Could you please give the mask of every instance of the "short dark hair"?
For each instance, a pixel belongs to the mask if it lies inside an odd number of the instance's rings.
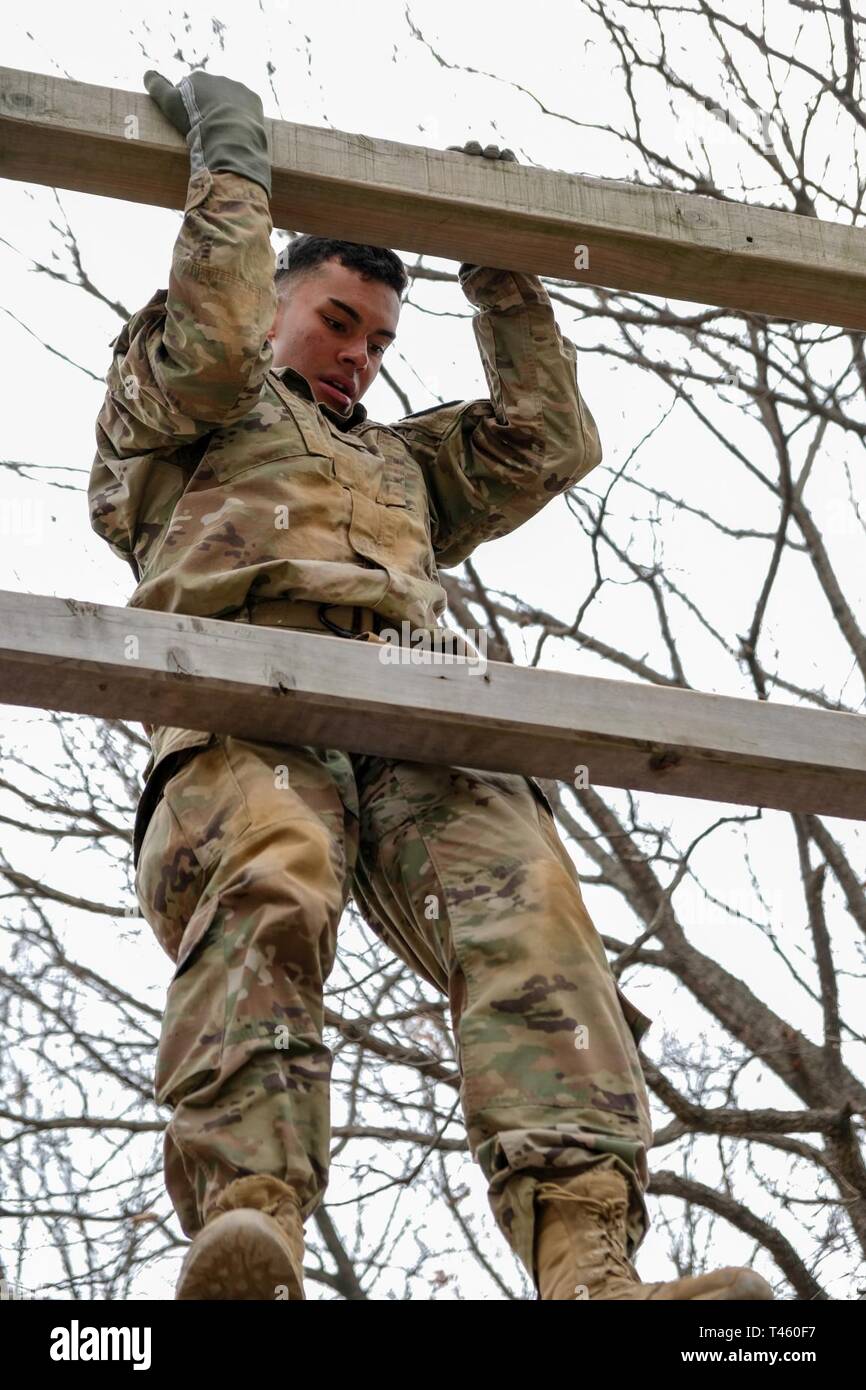
[[[313,269],[334,257],[345,267],[358,272],[365,279],[374,279],[389,285],[401,298],[408,284],[408,277],[404,264],[391,249],[304,234],[290,241],[278,255],[274,281],[279,295],[281,287],[302,273]]]

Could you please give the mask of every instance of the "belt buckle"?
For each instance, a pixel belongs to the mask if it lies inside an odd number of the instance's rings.
[[[375,610],[361,608],[360,613],[370,614],[369,625],[357,633],[356,640],[387,645],[387,640],[380,635],[384,620]]]
[[[356,635],[355,631],[344,628],[339,625],[334,623],[326,616],[326,612],[329,608],[346,606],[337,604],[319,604],[317,610],[318,615],[322,625],[336,635],[347,638],[352,638]],[[353,611],[353,622],[354,620],[354,613],[358,612],[357,606]]]
[[[352,629],[345,628],[331,621],[326,615],[329,608],[349,606],[334,604],[320,604],[317,609],[320,621],[328,630],[342,637],[354,640],[364,640],[383,641],[376,630],[380,622],[379,617],[373,609],[360,605],[352,605]],[[368,627],[363,626],[368,620]]]

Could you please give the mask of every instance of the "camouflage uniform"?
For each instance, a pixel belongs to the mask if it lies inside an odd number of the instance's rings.
[[[636,1045],[650,1023],[619,991],[544,796],[532,779],[260,742],[175,728],[148,728],[152,749],[135,830],[136,890],[143,913],[174,963],[157,1063],[156,1094],[173,1111],[166,1135],[166,1182],[185,1233],[198,1231],[222,1188],[241,1173],[269,1173],[298,1187],[306,1217],[323,1197],[328,1171],[330,1054],[323,1042],[323,990],[334,960],[338,923],[350,891],[374,932],[451,1002],[469,1146],[485,1173],[495,1219],[528,1271],[533,1272],[534,1190],[540,1180],[599,1164],[619,1166],[630,1180],[629,1250],[634,1253],[649,1226],[644,1199],[652,1126]],[[587,473],[601,458],[595,425],[576,386],[576,349],[559,332],[545,288],[534,276],[463,265],[460,270],[491,399],[450,403],[385,426],[371,422],[359,403],[348,420],[315,401],[308,382],[290,367],[273,370],[268,332],[276,309],[269,204],[265,191],[239,174],[202,170],[192,177],[168,287],[130,320],[114,344],[89,491],[92,526],[133,569],[138,581],[130,606],[211,617],[322,629],[323,615],[372,609],[376,625],[434,630],[447,603],[436,568],[461,563],[480,542],[507,534]]]

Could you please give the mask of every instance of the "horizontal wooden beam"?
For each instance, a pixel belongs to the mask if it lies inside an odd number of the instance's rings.
[[[277,226],[625,290],[855,329],[866,329],[866,231],[730,201],[492,161],[310,126],[271,121],[269,127],[273,167],[272,212]],[[189,168],[187,146],[144,91],[128,92],[4,68],[0,70],[0,176],[172,208],[184,207]],[[575,269],[575,247],[586,247],[587,269]]]
[[[866,717],[508,665],[425,658],[415,650],[223,621],[0,591],[0,701],[9,704],[227,733],[263,741],[328,746],[394,758],[555,778],[573,784],[584,767],[590,785],[618,787],[866,820]]]

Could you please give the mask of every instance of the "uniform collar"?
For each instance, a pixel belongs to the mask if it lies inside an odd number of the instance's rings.
[[[274,372],[288,389],[293,390],[307,399],[315,403],[315,396],[307,379],[297,371],[289,366],[274,369]],[[318,408],[342,430],[348,431],[367,419],[367,410],[361,403],[357,402],[354,406],[351,415],[347,417],[341,415],[326,404],[318,402]]]

